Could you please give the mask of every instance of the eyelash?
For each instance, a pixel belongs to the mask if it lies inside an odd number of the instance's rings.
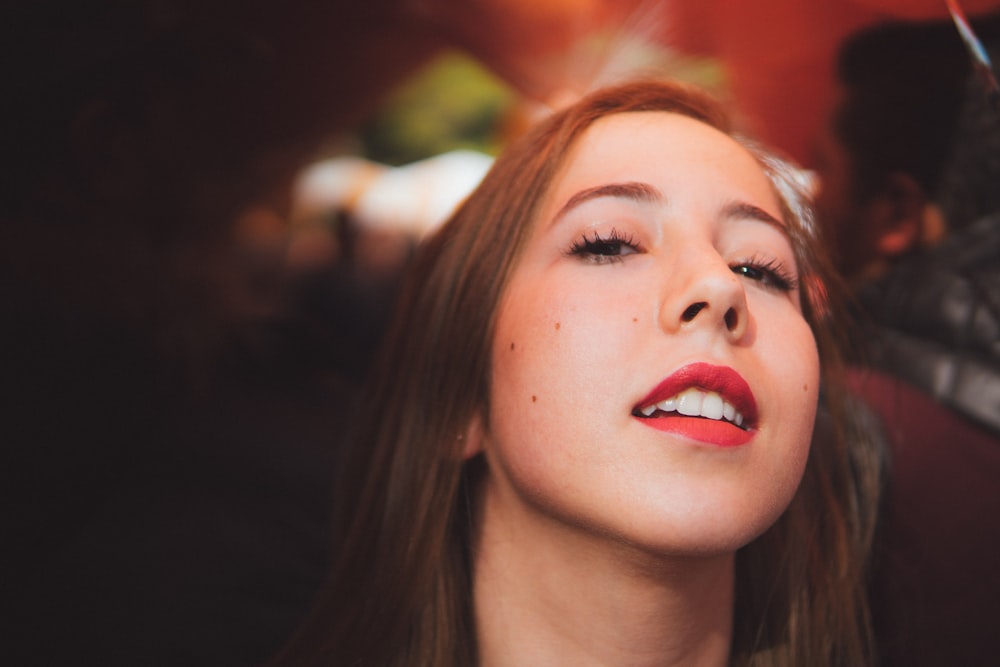
[[[768,260],[756,257],[752,257],[746,260],[741,261],[731,266],[731,270],[738,275],[760,283],[766,288],[789,293],[798,287],[798,279],[785,267],[783,263],[775,259]]]
[[[625,256],[640,252],[641,248],[632,235],[623,234],[613,228],[608,235],[604,236],[596,232],[590,237],[584,235],[571,246],[568,254],[579,257],[596,264],[606,264],[623,261]],[[798,280],[778,259],[765,259],[754,256],[731,265],[731,270],[738,275],[759,283],[766,288],[789,293],[798,287]],[[632,251],[623,253],[624,248]]]
[[[604,264],[623,261],[624,256],[640,252],[640,246],[631,234],[625,235],[612,228],[608,235],[604,236],[596,232],[589,239],[586,234],[572,244],[568,254],[578,256],[596,264]],[[622,249],[628,249],[632,251],[622,253]]]

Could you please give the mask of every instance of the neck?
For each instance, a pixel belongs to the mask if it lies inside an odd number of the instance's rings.
[[[474,565],[474,598],[479,649],[482,667],[571,665],[681,666],[714,667],[728,664],[732,630],[733,596],[733,554],[714,557],[662,557],[540,516],[531,521],[504,522],[503,517],[491,516],[490,503],[486,500]]]

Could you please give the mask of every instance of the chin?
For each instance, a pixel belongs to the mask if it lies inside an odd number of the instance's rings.
[[[665,554],[684,554],[692,556],[720,556],[734,553],[756,539],[765,532],[778,520],[784,509],[784,504],[760,507],[740,507],[740,511],[734,511],[735,503],[714,503],[700,506],[683,517],[664,518],[660,525],[673,525],[669,531],[656,531],[652,525],[646,545]]]

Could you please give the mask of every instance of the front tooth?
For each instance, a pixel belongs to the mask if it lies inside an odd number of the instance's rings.
[[[671,412],[677,409],[677,397],[671,397],[673,398],[666,399],[653,406],[664,412]]]
[[[722,418],[724,413],[724,407],[722,398],[718,394],[712,393],[704,393],[701,409],[701,416],[714,420],[718,420]]]
[[[703,393],[697,389],[691,388],[683,392],[677,396],[677,405],[676,409],[680,414],[688,416],[700,416],[702,411]]]
[[[723,402],[723,417],[728,421],[734,421],[736,413],[736,409],[732,404],[728,402]]]

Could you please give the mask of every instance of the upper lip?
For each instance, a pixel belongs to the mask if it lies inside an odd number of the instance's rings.
[[[633,414],[640,415],[639,410],[673,397],[686,389],[695,388],[719,394],[725,401],[732,404],[738,412],[743,415],[743,428],[753,428],[757,421],[757,405],[749,385],[743,377],[732,368],[701,362],[684,366],[659,383],[651,392],[634,406]]]

